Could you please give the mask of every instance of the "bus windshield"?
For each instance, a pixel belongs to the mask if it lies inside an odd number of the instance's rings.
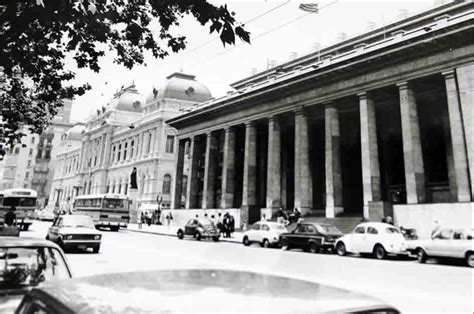
[[[103,208],[108,209],[127,209],[127,201],[123,199],[104,199],[103,206]]]
[[[22,206],[26,206],[31,207],[36,205],[36,198],[28,197],[5,197],[3,200],[3,206],[9,206],[7,207],[16,206],[14,207]]]

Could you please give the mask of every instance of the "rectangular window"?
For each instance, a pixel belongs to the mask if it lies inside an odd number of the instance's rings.
[[[28,179],[29,177],[29,172],[26,172],[25,175],[25,179]]]
[[[126,160],[127,158],[127,149],[128,143],[126,142],[124,146],[123,160]]]
[[[171,135],[169,135],[167,136],[166,145],[166,150],[165,148],[166,153],[173,153],[174,151],[174,141],[175,137]]]
[[[20,148],[19,147],[15,147],[14,152],[15,154],[19,154]]]
[[[31,144],[34,144],[35,143],[35,139],[34,135],[31,139]]]
[[[28,184],[24,184],[23,187],[24,188],[28,188]]]
[[[36,158],[41,159],[42,157],[42,150],[40,149],[39,148],[36,156]],[[30,149],[29,154],[29,156],[31,156],[33,152],[33,149]]]
[[[50,149],[47,149],[45,153],[45,159],[50,159],[51,155],[50,157],[50,151],[51,153]]]

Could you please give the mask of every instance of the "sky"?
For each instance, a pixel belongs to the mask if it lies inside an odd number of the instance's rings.
[[[164,82],[167,76],[175,72],[182,72],[195,75],[197,80],[206,85],[214,97],[220,97],[231,89],[230,84],[251,75],[252,71],[264,71],[272,61],[278,64],[289,61],[292,55],[302,56],[315,50],[316,46],[326,47],[338,42],[344,37],[342,33],[348,38],[354,37],[368,31],[372,27],[379,27],[426,10],[440,4],[450,2],[446,0],[412,0],[384,1],[338,0],[306,1],[238,0],[221,1],[210,0],[214,4],[227,4],[229,10],[235,12],[236,20],[245,24],[245,29],[251,33],[251,44],[244,43],[237,38],[235,46],[224,46],[216,34],[209,34],[209,26],[202,27],[191,17],[186,17],[182,20],[179,28],[175,29],[175,34],[187,36],[187,48],[177,54],[172,54],[164,59],[155,59],[150,55],[146,56],[146,66],[137,66],[130,70],[113,63],[113,54],[109,53],[100,61],[101,71],[96,73],[87,69],[81,69],[76,71],[77,75],[73,84],[89,83],[93,88],[85,94],[73,100],[71,116],[72,121],[84,121],[90,113],[107,104],[120,87],[133,81],[140,93],[146,96],[152,92],[153,87],[159,88]],[[308,13],[297,8],[302,3],[319,3],[319,13]],[[68,67],[75,70],[71,63]]]

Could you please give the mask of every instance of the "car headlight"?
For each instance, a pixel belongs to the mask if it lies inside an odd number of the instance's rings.
[[[94,238],[96,240],[98,240],[102,237],[99,235],[95,235]]]
[[[65,238],[66,240],[70,240],[74,237],[71,235],[66,235]]]

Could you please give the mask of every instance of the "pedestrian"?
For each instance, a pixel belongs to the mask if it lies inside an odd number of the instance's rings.
[[[225,238],[229,238],[230,236],[230,217],[229,213],[226,213],[224,216],[223,222],[224,236]]]
[[[170,211],[166,216],[167,224],[168,229],[170,226],[171,220],[173,220],[172,212]]]
[[[233,216],[231,214],[230,216],[230,232],[229,237],[231,237],[235,230],[235,221]]]
[[[161,217],[161,211],[162,213],[161,209],[158,209],[157,212],[157,216],[156,214],[157,218],[157,225],[161,225],[162,224],[160,219]]]
[[[222,215],[219,211],[217,221],[217,227],[219,231],[219,236],[222,232],[223,234],[223,220]]]
[[[14,226],[17,218],[16,213],[15,214],[16,208],[13,206],[11,206],[9,210],[4,216],[4,222],[6,225],[11,227]]]
[[[139,223],[139,229],[142,229],[142,225],[145,220],[145,217],[143,212],[140,212],[140,215],[138,219]]]
[[[386,223],[389,224],[394,225],[393,220],[394,219],[390,216],[387,216],[386,219]]]
[[[152,215],[148,210],[146,213],[146,222],[149,227],[151,225]]]

